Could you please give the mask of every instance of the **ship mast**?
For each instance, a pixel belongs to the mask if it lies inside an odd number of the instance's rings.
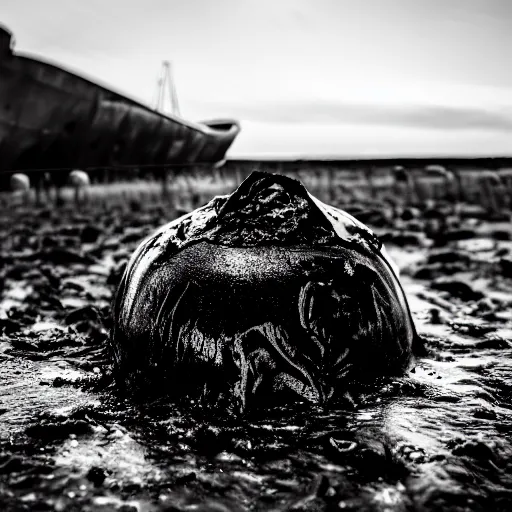
[[[161,73],[157,83],[156,102],[154,102],[154,109],[160,112],[164,112],[165,108],[165,101],[166,93],[167,91],[170,104],[171,113],[180,117],[180,112],[176,89],[172,73],[172,67],[170,61],[163,61],[162,64]]]

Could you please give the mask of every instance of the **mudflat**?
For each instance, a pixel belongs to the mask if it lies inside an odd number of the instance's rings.
[[[512,376],[512,224],[491,219],[482,208],[460,204],[430,204],[423,207],[339,204],[378,233],[401,270],[401,279],[425,350],[405,376],[385,379],[361,387],[336,408],[324,408],[306,402],[256,411],[242,417],[217,415],[193,403],[156,400],[142,404],[120,394],[114,383],[107,341],[112,324],[111,301],[128,258],[143,238],[173,217],[163,205],[152,206],[134,201],[116,205],[94,202],[88,205],[41,208],[26,205],[0,210],[0,330],[0,501],[2,510],[125,511],[373,510],[509,510],[512,506]]]

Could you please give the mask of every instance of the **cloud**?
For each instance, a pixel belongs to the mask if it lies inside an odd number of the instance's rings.
[[[215,106],[216,110],[226,112],[232,117],[256,122],[277,123],[364,125],[396,126],[417,128],[436,129],[470,130],[477,129],[512,131],[512,108],[497,110],[476,107],[431,105],[387,105],[364,103],[352,103],[305,100],[304,101],[282,102],[267,101],[250,104],[224,104]]]
[[[510,145],[510,132],[479,129],[437,129],[397,126],[364,124],[354,125],[298,123],[269,123],[248,121],[242,123],[242,130],[229,152],[230,157],[288,157],[299,158],[303,157],[326,158],[389,157],[450,156],[454,157],[499,156],[512,156]]]

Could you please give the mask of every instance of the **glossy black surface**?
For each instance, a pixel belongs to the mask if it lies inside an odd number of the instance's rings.
[[[173,397],[188,396],[242,410],[250,404],[278,400],[308,400],[319,404],[342,396],[352,381],[403,371],[410,360],[415,331],[401,287],[376,238],[369,230],[343,212],[317,202],[298,181],[276,175],[253,173],[230,197],[217,199],[200,209],[163,228],[140,246],[130,261],[117,294],[112,342],[118,379],[123,385]]]

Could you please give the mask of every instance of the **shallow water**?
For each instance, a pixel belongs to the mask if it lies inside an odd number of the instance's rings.
[[[305,404],[258,412],[243,418],[225,418],[191,404],[169,405],[162,401],[138,406],[116,394],[112,381],[106,344],[110,322],[110,299],[124,262],[141,238],[168,219],[166,211],[156,208],[149,210],[132,205],[109,212],[102,207],[66,208],[56,211],[5,211],[0,214],[1,247],[0,360],[0,501],[3,510],[210,510],[366,510],[370,511],[451,510],[510,510],[512,506],[512,376],[512,264],[511,226],[455,217],[455,226],[433,233],[420,213],[405,222],[400,212],[392,212],[378,230],[401,269],[402,279],[425,350],[407,375],[355,391],[342,407],[326,409]]]

